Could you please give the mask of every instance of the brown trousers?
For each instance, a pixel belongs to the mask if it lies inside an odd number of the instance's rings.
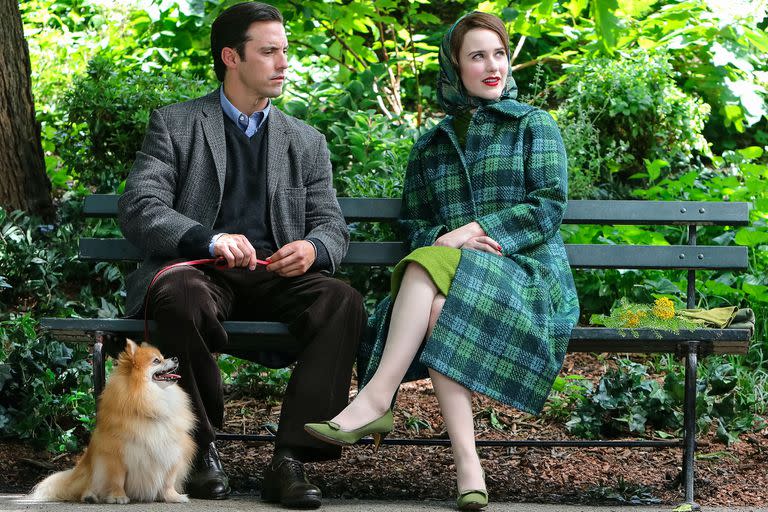
[[[201,267],[182,267],[170,270],[160,276],[149,292],[147,309],[149,317],[156,320],[158,327],[150,339],[167,357],[174,356],[180,360],[181,387],[188,392],[199,421],[195,435],[198,446],[206,446],[216,438],[214,428],[222,428],[224,410],[222,379],[214,354],[227,351],[228,337],[221,323],[226,320],[255,320],[284,322],[302,346],[283,398],[275,449],[287,449],[306,462],[334,459],[340,457],[340,448],[317,440],[306,434],[302,428],[305,423],[329,420],[347,405],[352,367],[365,321],[361,294],[341,281],[317,272],[309,272],[299,277],[283,278],[260,267],[253,271],[242,269],[221,269],[206,265]]]

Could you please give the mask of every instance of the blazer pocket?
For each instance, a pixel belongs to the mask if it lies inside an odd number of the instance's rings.
[[[277,190],[277,200],[274,213],[277,223],[285,230],[282,234],[286,240],[277,242],[281,245],[305,237],[306,213],[306,187],[290,187]]]

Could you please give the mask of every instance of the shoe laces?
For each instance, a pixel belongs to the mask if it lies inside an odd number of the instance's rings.
[[[302,481],[306,480],[303,463],[295,459],[289,457],[285,457],[280,461],[275,469],[279,471],[281,466],[285,466],[284,470],[294,476],[298,479]]]

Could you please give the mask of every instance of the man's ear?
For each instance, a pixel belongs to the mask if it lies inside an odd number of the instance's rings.
[[[221,51],[221,59],[224,64],[227,68],[234,68],[237,64],[239,60],[239,55],[235,49],[230,47],[224,47]]]

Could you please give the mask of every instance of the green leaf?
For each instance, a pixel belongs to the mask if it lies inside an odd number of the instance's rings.
[[[661,174],[661,170],[666,167],[669,167],[669,163],[665,160],[660,159],[657,159],[651,162],[644,160],[645,166],[651,181],[656,181]]]
[[[704,289],[707,293],[708,296],[730,297],[737,293],[736,289],[723,283],[713,280],[709,280],[704,283]]]
[[[651,11],[654,4],[656,4],[658,0],[619,0],[619,7],[622,12],[628,16],[635,18],[641,17]]]
[[[511,22],[515,20],[519,15],[519,10],[509,7],[502,9],[501,16],[502,20],[506,22]],[[581,1],[587,1],[583,0]]]
[[[599,42],[603,48],[607,53],[612,55],[616,45],[616,39],[619,27],[619,21],[614,13],[618,8],[617,0],[592,0],[592,10],[595,21],[595,27]]]
[[[745,37],[763,53],[768,53],[768,33],[764,30],[759,29],[750,27],[743,27]]]
[[[571,0],[564,4],[566,8],[569,12],[572,17],[576,18],[587,8],[588,4],[588,0]]]
[[[751,146],[746,148],[740,149],[737,152],[742,155],[745,159],[750,160],[758,159],[763,155],[764,151],[761,147],[755,146]]]
[[[718,426],[716,432],[716,437],[721,441],[727,443],[728,446],[738,441],[738,432],[733,432],[728,430],[722,420],[718,418]]]
[[[768,243],[768,232],[749,227],[745,227],[738,230],[735,237],[735,242],[739,245],[751,247],[754,247],[760,244]]]
[[[745,282],[742,286],[743,290],[749,295],[751,299],[758,299],[764,302],[768,302],[768,286],[748,283]]]
[[[557,376],[552,386],[552,390],[554,391],[561,392],[565,389],[566,384],[566,380],[564,377],[558,376]],[[2,387],[1,384],[0,382],[0,387]]]
[[[495,410],[491,410],[490,415],[490,421],[491,425],[494,429],[502,431],[505,430],[505,426],[501,423]]]
[[[749,80],[731,80],[726,77],[725,82],[726,86],[734,96],[738,98],[743,108],[743,114],[749,125],[755,124],[764,116],[768,116],[768,111],[766,108],[766,103],[762,95],[767,94],[764,88]]]
[[[715,367],[709,374],[709,383],[711,387],[710,394],[719,395],[727,393],[733,389],[736,385],[737,379],[733,365],[729,363],[724,363]]]
[[[555,1],[553,0],[542,0],[538,8],[538,13],[543,16],[551,16]]]

